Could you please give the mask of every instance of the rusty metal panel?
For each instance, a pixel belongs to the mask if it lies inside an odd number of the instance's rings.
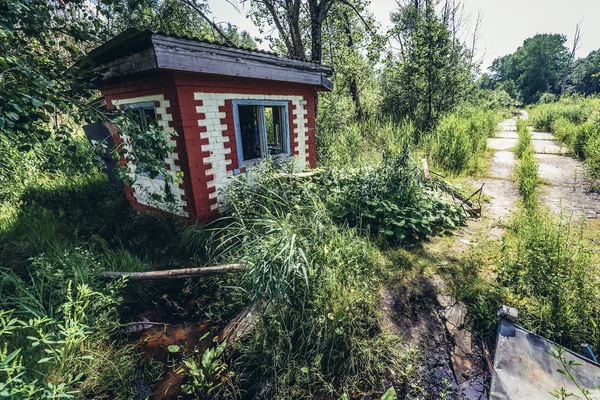
[[[517,325],[507,320],[502,319],[499,326],[496,351],[489,398],[494,400],[547,399],[553,399],[553,391],[564,388],[579,398],[583,398],[581,392],[573,382],[557,370],[563,369],[561,362],[550,355],[551,351],[555,351],[556,344]],[[572,372],[578,385],[591,391],[590,397],[594,399],[600,399],[600,390],[596,387],[600,385],[600,364],[595,363],[571,351],[565,349],[563,356],[566,360],[572,360],[582,365],[572,367]]]

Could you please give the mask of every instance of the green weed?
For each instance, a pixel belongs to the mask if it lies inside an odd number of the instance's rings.
[[[486,160],[487,138],[493,137],[496,131],[496,113],[492,111],[484,111],[477,109],[466,109],[459,112],[447,115],[441,119],[437,127],[426,141],[426,151],[434,166],[438,167],[453,174],[460,174],[466,172],[472,173],[482,169]]]

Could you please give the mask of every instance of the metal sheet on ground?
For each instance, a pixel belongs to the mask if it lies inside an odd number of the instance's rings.
[[[580,391],[572,381],[557,371],[563,368],[559,360],[553,358],[550,354],[556,344],[503,319],[500,323],[497,339],[497,344],[489,398],[494,400],[547,399],[552,399],[554,390],[559,390],[561,387],[579,397],[573,398],[583,398]],[[566,350],[563,355],[564,359],[576,361],[582,365],[572,367],[572,371],[578,384],[591,392],[590,396],[594,399],[600,399],[600,391],[595,387],[600,385],[600,365],[593,362],[573,352]]]

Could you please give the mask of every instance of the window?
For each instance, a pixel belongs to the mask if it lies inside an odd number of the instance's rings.
[[[137,120],[140,125],[143,129],[147,129],[147,128],[150,123],[156,123],[156,112],[154,106],[154,102],[142,102],[140,103],[135,103],[127,104],[123,105],[123,109],[133,111],[136,115]]]
[[[149,125],[153,124],[157,124],[156,112],[153,101],[149,102],[145,102],[125,104],[123,105],[123,109],[128,111],[132,111],[135,115],[137,121],[141,128],[145,131]],[[161,174],[154,179],[164,180],[164,176]],[[141,173],[140,176],[148,176],[148,173]],[[160,159],[164,161],[164,157],[161,156]]]
[[[276,157],[290,154],[289,126],[287,116],[288,106],[286,101],[268,101],[234,100],[233,104],[237,146],[240,163],[246,162],[268,156]]]

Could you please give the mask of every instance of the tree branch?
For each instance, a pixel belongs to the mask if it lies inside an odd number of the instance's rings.
[[[199,14],[204,20],[208,22],[213,29],[221,36],[226,44],[232,46],[236,46],[225,34],[219,27],[217,24],[216,24],[198,7],[196,5],[192,0],[181,0],[187,5]]]
[[[346,5],[352,9],[361,20],[369,32],[372,32],[373,29],[372,28],[360,13],[356,7],[352,4],[346,0],[337,0],[341,3]]]

